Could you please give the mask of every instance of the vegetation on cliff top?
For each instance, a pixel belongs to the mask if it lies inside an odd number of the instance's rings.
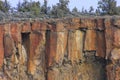
[[[81,11],[79,11],[75,6],[71,11],[68,6],[69,2],[69,0],[59,0],[59,4],[58,2],[57,4],[52,6],[53,7],[48,6],[48,4],[47,0],[44,0],[44,4],[42,6],[41,3],[39,1],[35,1],[29,0],[31,1],[25,0],[22,1],[24,2],[18,2],[17,7],[11,7],[10,3],[6,0],[3,1],[0,1],[0,19],[2,20],[8,18],[6,19],[22,18],[53,18],[70,17],[74,17],[78,16],[77,17],[85,15],[86,16],[95,16],[112,15],[120,15],[120,6],[117,6],[116,3],[118,3],[114,0],[99,0],[98,3],[98,8],[95,10],[91,5],[89,9],[89,10],[84,9],[83,7]]]

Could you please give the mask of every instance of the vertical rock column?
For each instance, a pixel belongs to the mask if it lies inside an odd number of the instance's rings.
[[[71,30],[69,31],[68,40],[68,60],[70,60],[72,64],[75,64],[81,62],[81,61],[83,58],[83,44],[84,36],[84,32],[80,30]]]
[[[104,40],[104,32],[103,35],[101,35],[99,29],[98,31],[98,27],[97,23],[99,22],[96,22],[97,20],[90,18],[92,19],[81,19],[81,27],[83,28],[79,28],[84,31],[84,38],[83,47],[84,45],[83,50],[83,54],[84,60],[82,60],[82,62],[79,66],[79,79],[82,80],[106,80],[105,71],[105,63],[104,61],[105,53],[103,49],[100,47],[104,45],[104,43],[100,43],[102,42],[99,40]],[[98,50],[98,48],[101,48],[101,54]],[[100,58],[100,59],[98,58],[99,56]]]
[[[66,58],[67,54],[67,43],[68,33],[66,29],[64,29],[64,24],[63,26],[62,22],[57,22],[55,25],[51,24],[49,28],[51,29],[47,31],[46,34],[46,63],[47,67],[46,65],[47,69],[47,80],[63,80],[61,72],[61,66],[63,66],[64,62],[65,61],[67,57]]]
[[[11,33],[12,33],[11,30],[11,24],[5,24],[4,28],[5,32],[4,37],[4,50],[5,54],[4,63],[4,72],[7,76],[8,79],[15,79],[13,80],[18,79],[19,75],[18,77],[19,73],[18,68],[18,59],[16,55],[16,48],[13,37]],[[14,26],[14,27],[18,28],[15,26]],[[16,74],[15,76],[13,75]],[[15,67],[17,68],[14,68]]]
[[[106,40],[107,44],[109,41],[109,44],[112,44],[107,46],[110,46],[106,48],[110,51],[109,54],[110,54],[108,58],[108,62],[106,67],[107,71],[107,76],[108,80],[119,80],[120,78],[120,27],[119,29],[120,23],[119,22],[120,20],[119,19],[115,19],[117,20],[114,20],[114,22],[112,21],[113,24],[110,26],[112,26],[111,29],[109,25],[109,30],[107,27],[106,30],[107,28],[106,32],[107,30],[106,35]],[[108,38],[109,37],[111,38]]]
[[[4,50],[3,41],[4,29],[3,27],[5,26],[1,25],[0,26],[0,71],[2,69],[4,58]]]
[[[28,70],[27,71],[29,75],[28,74],[29,78],[30,79],[37,80],[35,79],[40,80],[45,80],[45,68],[46,70],[45,61],[45,44],[46,40],[45,35],[46,31],[44,30],[40,30],[40,27],[42,27],[40,24],[40,22],[33,22],[32,25],[32,30],[30,34],[30,47],[28,55],[28,61],[27,68]]]
[[[66,50],[67,38],[67,32],[66,31],[60,32],[54,32],[50,31],[47,35],[47,39],[46,48],[47,51],[46,52],[47,66],[48,71],[47,76],[47,80],[60,80],[61,78],[60,71],[58,67],[62,66]]]

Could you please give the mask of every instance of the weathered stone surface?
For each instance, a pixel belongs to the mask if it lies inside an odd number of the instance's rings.
[[[105,32],[105,37],[106,41],[105,39],[106,43],[106,58],[107,60],[110,56],[110,53],[113,47],[112,44],[113,46],[113,38],[114,40],[113,35],[113,28],[111,22],[111,20],[110,19],[106,19],[105,22],[105,29],[106,27]]]
[[[120,49],[116,48],[115,47],[112,51],[111,49],[111,60],[113,60],[113,62],[117,60],[120,60]]]
[[[115,26],[120,28],[120,19],[114,19],[114,22],[113,23]]]
[[[81,22],[80,18],[70,18],[66,20],[65,19],[64,24],[66,29],[71,30],[69,29],[75,30],[80,28],[81,27],[80,20]]]
[[[31,32],[31,27],[30,22],[26,22],[22,24],[22,33],[26,33]]]
[[[114,46],[115,47],[120,48],[120,29],[118,28],[114,28],[113,36],[114,40],[113,44]]]
[[[57,33],[55,32],[47,31],[46,36],[46,41],[47,39],[46,46],[46,56],[47,62],[47,66],[53,66],[51,65],[55,64],[56,48],[57,48]]]
[[[113,66],[114,65],[110,64],[106,66],[107,76],[107,80],[114,80],[115,79],[115,75],[114,71]]]
[[[88,18],[90,19],[86,18],[82,18],[84,19],[81,19],[80,28],[87,28],[92,29],[96,29],[96,25],[95,20],[94,18]]]
[[[96,48],[96,56],[104,58],[106,57],[106,47],[105,43],[106,45],[105,40],[105,35],[104,31],[97,31],[97,35],[96,42],[97,40],[96,45],[97,43]]]
[[[67,46],[67,32],[65,31],[63,32],[58,32],[57,35],[57,45],[56,43],[57,46],[56,51],[56,55],[55,60],[57,64],[62,64],[66,50]]]
[[[50,66],[51,66],[57,63],[58,64],[62,64],[62,63],[66,49],[67,41],[67,32],[66,31],[62,32],[54,32],[50,31],[52,32],[48,31],[47,36],[46,50],[47,58],[48,58],[47,65]]]
[[[9,57],[10,56],[14,53],[15,49],[15,45],[13,40],[11,36],[8,34],[4,34],[4,49],[5,57]]]
[[[11,23],[10,25],[10,29],[11,35],[13,39],[15,42],[15,44],[21,43],[21,27],[19,23]]]
[[[81,30],[77,30],[75,31],[69,31],[68,42],[68,58],[71,62],[72,60],[72,63],[78,62],[82,59],[83,55],[83,44],[84,36],[84,32],[80,31]]]
[[[40,22],[33,22],[32,25],[31,29],[33,30],[31,31],[39,31],[40,29]]]
[[[65,30],[63,22],[59,21],[56,23],[56,30],[55,31],[59,32],[60,31],[64,31]]]
[[[97,40],[96,35],[96,31],[94,30],[87,30],[85,36],[84,49],[84,51],[96,51],[96,38]]]
[[[74,18],[54,19],[41,21],[33,20],[35,21],[20,22],[14,21],[16,22],[1,23],[0,27],[0,79],[13,80],[106,80],[107,77],[108,79],[109,80],[119,80],[120,78],[120,35],[119,37],[120,31],[120,21],[118,18],[115,22],[114,17],[105,17],[101,18],[94,17],[96,18],[90,17],[91,18],[84,17],[82,18]]]
[[[39,30],[43,31],[47,30],[47,23],[43,22],[35,21],[37,22],[32,22],[32,26],[31,27],[32,31],[41,31]]]
[[[2,68],[4,59],[4,51],[3,40],[4,30],[3,25],[0,25],[0,70]]]
[[[28,73],[32,74],[33,75],[34,75],[36,71],[44,72],[42,71],[44,71],[45,59],[44,61],[45,57],[45,32],[34,32],[30,34],[30,53],[28,53],[29,57],[28,55]],[[43,75],[45,74],[40,74]],[[38,67],[40,68],[37,68]],[[42,70],[39,70],[40,69]]]
[[[107,80],[119,80],[120,78],[120,66],[116,64],[117,65],[109,64],[108,64],[106,68],[107,72]]]
[[[48,71],[47,76],[47,80],[61,80],[60,76],[60,72],[57,68],[53,68],[53,69]]]
[[[98,30],[104,30],[105,28],[104,23],[104,19],[102,18],[98,18],[100,19],[96,19],[96,25]]]
[[[117,66],[116,69],[115,76],[115,80],[120,80],[120,66]]]

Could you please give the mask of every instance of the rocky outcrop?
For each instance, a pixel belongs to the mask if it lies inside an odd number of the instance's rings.
[[[94,18],[90,17],[89,18],[85,17],[87,18],[76,18],[54,19],[41,21],[37,20],[25,21],[21,21],[2,23],[0,25],[0,80],[119,80],[120,78],[120,44],[120,18],[110,17],[98,17]]]

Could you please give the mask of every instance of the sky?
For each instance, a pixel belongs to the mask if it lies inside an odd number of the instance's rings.
[[[69,0],[70,2],[68,6],[71,10],[75,7],[79,8],[78,9],[78,10],[82,10],[83,6],[84,8],[85,9],[89,10],[89,7],[92,6],[93,6],[95,10],[97,8],[97,4],[99,0]],[[22,2],[23,0],[8,0],[13,7],[15,7],[18,2],[18,1]],[[48,5],[50,6],[54,5],[60,1],[58,0],[48,0]],[[31,0],[34,1],[40,1],[42,5],[44,1],[45,0]],[[117,2],[117,6],[120,6],[120,0],[116,0]],[[28,0],[28,1],[29,1],[30,0]]]

